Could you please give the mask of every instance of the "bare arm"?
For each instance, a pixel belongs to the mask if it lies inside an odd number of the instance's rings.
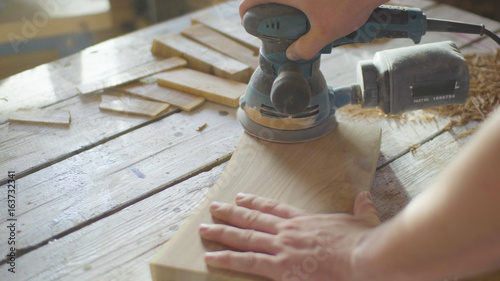
[[[362,192],[355,200],[354,215],[338,214],[320,215],[308,214],[303,211],[275,201],[251,195],[240,195],[236,201],[238,206],[227,204],[214,204],[210,210],[215,217],[237,226],[239,228],[223,225],[201,225],[200,230],[201,237],[228,245],[242,252],[227,251],[207,253],[206,260],[209,265],[265,276],[274,280],[434,280],[443,280],[447,278],[463,278],[500,268],[500,108],[484,125],[467,147],[437,181],[408,205],[403,211],[390,221],[381,225],[375,208],[368,194]]]
[[[405,210],[391,221],[374,230],[366,239],[359,251],[360,267],[372,270],[375,275],[382,274],[395,280],[430,280],[454,277],[467,277],[491,270],[500,268],[500,108],[491,117],[463,151],[433,185],[413,200]]]
[[[242,18],[248,9],[254,6],[267,3],[278,3],[288,5],[302,10],[306,15],[311,23],[311,30],[305,35],[295,42],[287,51],[288,58],[292,60],[305,59],[310,59],[322,49],[327,44],[352,32],[362,26],[367,20],[374,9],[388,0],[242,0],[240,7],[240,14]]]

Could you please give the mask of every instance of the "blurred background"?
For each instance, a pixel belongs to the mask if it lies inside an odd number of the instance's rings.
[[[14,74],[77,52],[87,47],[117,36],[127,33],[197,10],[226,1],[227,0],[0,0],[0,80]],[[500,21],[500,0],[435,0]]]

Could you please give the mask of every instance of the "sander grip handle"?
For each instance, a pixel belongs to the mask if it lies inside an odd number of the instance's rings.
[[[422,36],[425,35],[427,27],[427,17],[419,8],[411,8],[382,5],[374,10],[365,24],[355,31],[348,35],[333,42],[330,47],[334,47],[348,44],[359,43],[371,43],[374,39],[381,38],[409,38],[417,44],[421,41]]]

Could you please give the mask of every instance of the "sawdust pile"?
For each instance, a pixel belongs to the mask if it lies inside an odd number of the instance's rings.
[[[346,106],[339,111],[349,117],[362,118],[392,118],[397,119],[402,122],[423,121],[429,121],[437,117],[451,118],[453,125],[465,125],[471,121],[482,121],[496,108],[500,105],[500,51],[495,54],[480,54],[466,55],[465,57],[469,65],[470,75],[470,91],[469,96],[465,105],[455,105],[424,110],[417,114],[411,113],[406,113],[398,115],[387,115],[377,109],[362,109],[358,106]]]
[[[466,59],[469,65],[470,77],[470,89],[469,96],[465,105],[456,105],[430,109],[426,111],[435,113],[440,116],[447,117],[452,117],[457,121],[456,125],[464,125],[471,121],[483,121],[500,103],[500,51],[494,55],[482,54],[466,55]]]

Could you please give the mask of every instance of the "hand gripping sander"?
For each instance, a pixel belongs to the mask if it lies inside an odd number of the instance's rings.
[[[468,66],[457,47],[451,42],[446,42],[422,45],[378,52],[372,61],[362,61],[358,63],[358,82],[352,85],[336,88],[328,87],[324,77],[320,70],[320,55],[330,53],[333,47],[354,43],[368,43],[377,38],[409,38],[418,44],[426,31],[447,31],[490,35],[483,25],[477,25],[429,19],[419,9],[384,6],[375,9],[367,23],[354,32],[329,44],[310,60],[289,61],[286,56],[287,48],[310,29],[310,24],[306,16],[299,10],[289,6],[278,4],[265,4],[250,9],[243,18],[243,24],[247,32],[262,40],[258,67],[251,78],[246,92],[240,99],[240,107],[238,111],[238,119],[248,133],[265,140],[288,143],[309,141],[320,137],[331,131],[336,125],[335,110],[348,104],[359,104],[363,107],[380,107],[385,113],[396,114],[411,110],[461,103],[465,103],[469,89],[469,77]]]

